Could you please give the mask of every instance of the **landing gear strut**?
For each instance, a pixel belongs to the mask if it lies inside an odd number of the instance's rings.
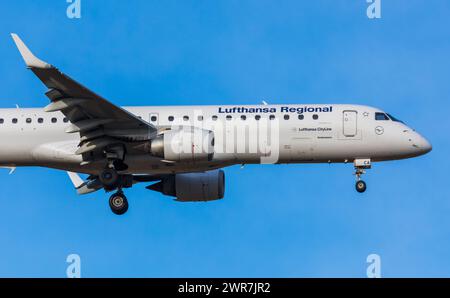
[[[127,170],[128,166],[124,162],[126,150],[124,146],[120,145],[113,145],[105,149],[104,152],[107,163],[106,167],[101,171],[98,177],[106,192],[116,190],[119,190],[111,196],[109,200],[109,204],[112,212],[118,215],[124,214],[128,209],[128,202],[121,188],[131,187],[133,183],[131,175],[126,175],[117,173]]]
[[[125,171],[128,167],[122,160],[116,159],[109,159],[107,165],[104,170],[101,171],[99,177],[100,182],[102,183],[105,189],[105,190],[109,191],[113,190],[117,188],[121,188],[121,175],[118,174],[118,171]]]
[[[128,202],[126,196],[124,195],[122,191],[118,191],[110,197],[109,202],[110,207],[113,213],[117,215],[121,215],[125,213],[128,209]]]
[[[118,191],[111,196],[109,200],[109,204],[111,209],[114,214],[120,215],[124,214],[128,209],[128,202],[122,190],[122,188],[132,187],[132,176],[119,174],[115,168],[111,167],[107,167],[100,173],[99,178],[103,186],[106,191],[112,191],[118,189]]]
[[[119,176],[117,172],[114,168],[111,168],[107,167],[100,173],[99,178],[100,181],[104,186],[106,190],[112,190],[116,188],[118,186],[119,182]]]
[[[371,163],[370,159],[355,159],[354,163],[355,171],[354,175],[356,176],[356,182],[355,187],[357,192],[362,193],[366,191],[367,187],[366,183],[362,180],[361,181],[361,176],[365,173],[365,169],[370,169],[371,167]]]

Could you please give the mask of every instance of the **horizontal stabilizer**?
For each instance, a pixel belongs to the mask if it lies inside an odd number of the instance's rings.
[[[75,188],[77,188],[81,187],[84,182],[78,174],[73,172],[67,172],[68,175]]]
[[[88,194],[99,190],[103,188],[103,186],[101,182],[97,179],[93,180],[91,180],[87,182],[79,188],[77,189],[77,193],[80,195]]]
[[[0,166],[0,168],[9,169],[9,173],[10,175],[13,174],[13,173],[16,169],[16,167],[10,166],[12,167],[4,166]]]
[[[91,193],[103,188],[103,186],[99,180],[97,179],[85,181],[84,182],[81,178],[77,173],[71,172],[67,172],[73,184],[76,189],[78,194],[81,195]]]

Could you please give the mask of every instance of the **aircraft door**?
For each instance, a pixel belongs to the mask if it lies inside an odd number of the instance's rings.
[[[343,135],[346,137],[355,137],[357,134],[357,111],[353,111],[347,110],[343,112]]]

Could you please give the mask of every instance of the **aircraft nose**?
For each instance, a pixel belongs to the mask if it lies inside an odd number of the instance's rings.
[[[425,154],[431,151],[432,150],[432,146],[430,142],[424,137],[421,135],[417,133],[414,139],[414,143],[413,146],[417,148],[419,150],[420,154]]]

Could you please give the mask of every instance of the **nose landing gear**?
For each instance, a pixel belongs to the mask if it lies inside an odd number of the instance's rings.
[[[362,193],[366,191],[367,187],[366,183],[362,180],[361,181],[361,176],[365,173],[365,169],[370,169],[371,167],[371,163],[370,159],[355,159],[354,162],[355,171],[354,176],[355,174],[357,182],[356,180],[355,188],[357,192]]]

